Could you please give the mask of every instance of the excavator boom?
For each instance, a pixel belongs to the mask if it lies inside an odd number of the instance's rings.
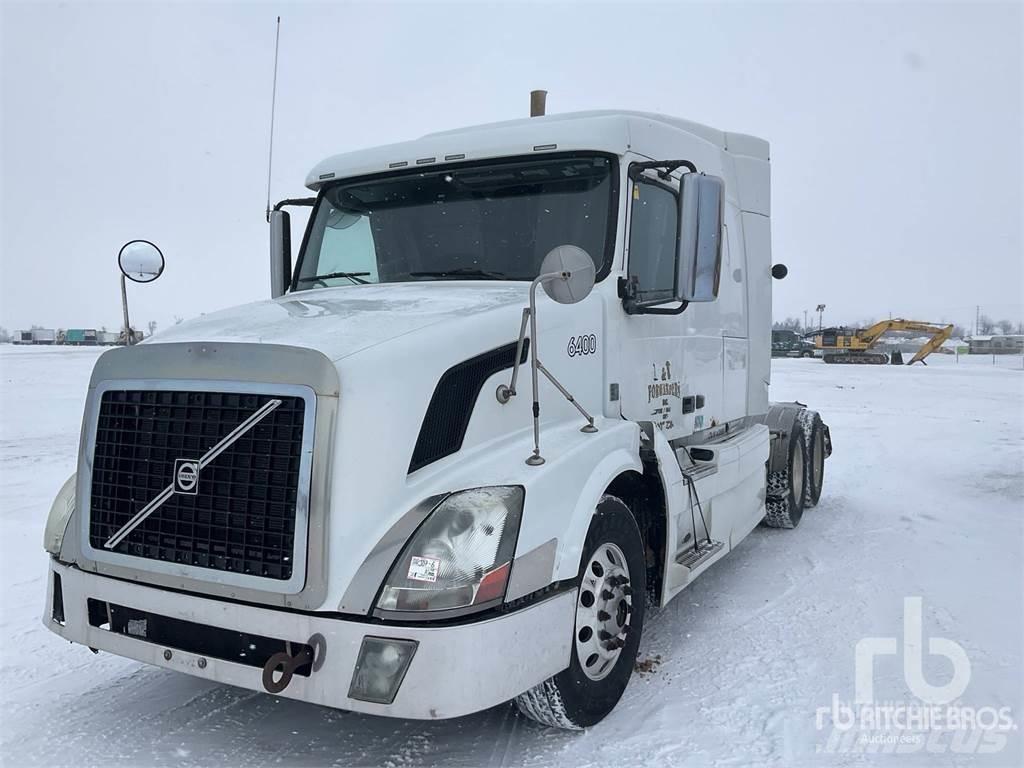
[[[884,334],[891,331],[920,331],[932,334],[931,338],[921,347],[909,363],[924,362],[925,358],[941,346],[952,334],[953,326],[896,318],[878,322],[865,329],[857,329],[849,331],[841,329],[821,333],[814,338],[816,347],[825,351],[823,358],[826,363],[885,364],[888,360],[888,355],[870,351]]]

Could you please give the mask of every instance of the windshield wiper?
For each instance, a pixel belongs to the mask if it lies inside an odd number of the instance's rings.
[[[360,278],[371,275],[371,272],[333,272],[320,275],[316,275],[307,277],[299,277],[297,282],[313,282],[336,278],[346,278],[358,284],[367,284],[370,282]]]
[[[429,271],[416,271],[408,273],[411,277],[437,277],[441,278],[454,277],[481,277],[489,279],[504,280],[509,278],[505,273],[479,269],[471,267],[460,267],[447,270]]]

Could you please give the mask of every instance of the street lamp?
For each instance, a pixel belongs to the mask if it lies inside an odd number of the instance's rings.
[[[825,304],[818,304],[816,310],[819,315],[819,326],[818,330],[821,331],[822,329],[822,316],[826,306]]]

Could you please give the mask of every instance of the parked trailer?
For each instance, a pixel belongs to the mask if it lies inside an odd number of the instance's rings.
[[[52,345],[57,343],[57,331],[53,329],[31,329],[30,331],[20,331],[20,343],[24,344],[41,345]]]
[[[69,329],[64,332],[63,339],[61,343],[69,345],[82,346],[95,346],[98,342],[97,330],[93,329]]]
[[[108,352],[96,362],[88,392],[78,470],[55,499],[44,538],[51,559],[43,623],[68,641],[212,680],[357,712],[408,718],[451,718],[513,700],[525,715],[551,725],[577,729],[597,723],[615,706],[633,671],[648,602],[664,606],[737,546],[757,524],[793,528],[820,496],[831,437],[819,414],[797,403],[770,404],[772,275],[786,272],[771,264],[768,143],[670,117],[630,112],[588,112],[468,128],[323,160],[305,180],[315,198],[280,202],[271,215],[271,299],[181,323],[142,344]],[[292,237],[286,205],[313,205],[305,238]],[[293,270],[289,242],[302,242]]]
[[[97,331],[97,344],[104,346],[113,346],[119,343],[121,336],[121,332],[101,331]]]

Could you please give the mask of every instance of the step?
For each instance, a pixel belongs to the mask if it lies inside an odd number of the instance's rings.
[[[718,553],[724,546],[724,542],[704,539],[698,543],[696,548],[689,548],[680,553],[676,557],[676,563],[685,567],[692,571],[704,561]]]

